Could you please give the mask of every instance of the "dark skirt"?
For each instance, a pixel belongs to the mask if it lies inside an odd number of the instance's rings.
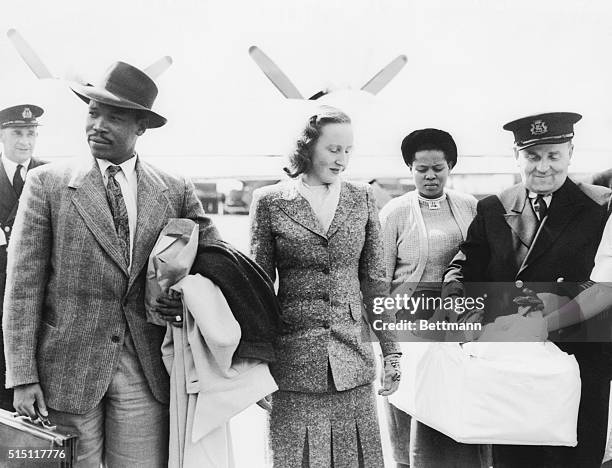
[[[488,468],[491,464],[490,446],[475,444],[465,444],[457,442],[451,438],[414,419],[409,415],[389,403],[385,402],[392,448],[395,461],[399,464],[409,465],[413,468],[475,468],[484,467]]]
[[[270,419],[270,440],[275,468],[300,468],[304,467],[321,468],[345,468],[366,467],[379,468],[384,466],[373,384],[369,384],[345,391],[330,390],[326,393],[309,393],[278,391],[273,395],[272,408]]]

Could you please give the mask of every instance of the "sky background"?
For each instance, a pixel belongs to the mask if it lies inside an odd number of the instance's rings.
[[[354,88],[330,94],[323,102],[340,106],[354,118],[356,139],[355,158],[398,157],[401,139],[413,129],[431,126],[448,130],[456,139],[461,155],[511,155],[512,136],[501,128],[505,122],[532,113],[568,110],[585,115],[577,127],[575,165],[596,169],[612,166],[612,2],[605,0],[324,0],[278,0],[236,1],[156,0],[56,1],[5,2],[0,11],[0,107],[31,101],[45,107],[37,154],[48,157],[87,154],[83,130],[86,108],[61,80],[36,80],[6,38],[6,29],[16,28],[56,74],[77,73],[95,82],[114,60],[123,60],[143,68],[164,55],[172,55],[175,64],[157,80],[160,92],[154,108],[170,120],[165,127],[149,131],[139,140],[139,153],[154,156],[260,155],[286,153],[306,115],[313,111],[313,102],[286,100],[258,69],[247,53],[249,45],[257,45],[277,63],[305,96],[331,85]],[[377,97],[356,91],[398,54],[406,54],[409,63]]]

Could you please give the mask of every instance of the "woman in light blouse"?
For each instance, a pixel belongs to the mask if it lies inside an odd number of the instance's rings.
[[[401,147],[402,155],[413,176],[416,190],[394,199],[381,210],[386,277],[391,286],[392,296],[398,293],[428,297],[439,297],[445,268],[455,255],[466,236],[468,227],[476,213],[476,200],[473,196],[445,188],[450,173],[457,161],[457,147],[451,135],[442,130],[427,128],[414,131],[404,138]],[[477,445],[461,444],[417,421],[391,404],[386,404],[390,433],[397,467],[428,468],[460,467],[473,468],[480,466],[481,448]],[[403,310],[398,312],[397,320],[430,319],[434,310],[422,310],[410,312]]]

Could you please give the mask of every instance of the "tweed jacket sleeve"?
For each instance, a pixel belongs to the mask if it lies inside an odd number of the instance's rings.
[[[276,273],[274,251],[274,244],[273,235],[271,230],[269,209],[268,204],[263,201],[263,193],[259,191],[254,191],[252,203],[250,210],[250,237],[251,255],[254,261],[263,269],[273,282],[276,280]]]
[[[36,359],[37,339],[40,328],[45,289],[50,268],[52,233],[50,209],[46,193],[39,172],[33,170],[27,177],[14,225],[12,241],[8,250],[7,283],[3,321],[4,341],[7,360],[7,388],[31,383],[39,381]]]
[[[376,203],[371,186],[367,186],[366,191],[368,214],[364,246],[359,261],[359,275],[365,308],[370,324],[376,318],[381,318],[388,323],[395,322],[394,313],[383,313],[382,317],[378,317],[372,312],[375,298],[383,298],[389,296],[389,283],[386,279],[385,270],[383,242],[380,222]],[[384,355],[401,352],[395,332],[387,331],[375,331],[378,338]]]

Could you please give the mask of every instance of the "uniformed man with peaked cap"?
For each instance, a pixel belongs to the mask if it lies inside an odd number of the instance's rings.
[[[491,322],[499,315],[516,313],[516,307],[508,303],[508,298],[518,295],[502,287],[500,283],[514,284],[518,279],[527,286],[539,284],[537,292],[559,292],[559,281],[569,284],[577,284],[588,280],[594,264],[594,258],[606,221],[610,189],[591,185],[574,183],[567,175],[573,152],[574,126],[582,116],[571,112],[555,112],[524,117],[508,123],[502,127],[514,134],[514,154],[522,181],[497,195],[485,198],[478,203],[477,214],[468,231],[466,240],[445,274],[443,296],[464,295],[470,283],[485,282],[488,294],[484,322]],[[497,445],[493,447],[494,467],[568,467],[595,468],[601,465],[605,443],[610,382],[607,361],[600,359],[603,343],[563,342],[558,346],[576,357],[580,367],[582,390],[577,432],[578,447]]]
[[[3,151],[0,157],[0,321],[3,313],[3,299],[6,281],[6,273],[7,249],[20,196],[26,174],[29,170],[44,163],[32,156],[37,137],[38,120],[44,112],[42,108],[31,104],[21,104],[0,110],[0,140],[3,145]],[[4,388],[5,376],[5,363],[2,331],[0,329],[0,408],[13,411],[13,390]]]

